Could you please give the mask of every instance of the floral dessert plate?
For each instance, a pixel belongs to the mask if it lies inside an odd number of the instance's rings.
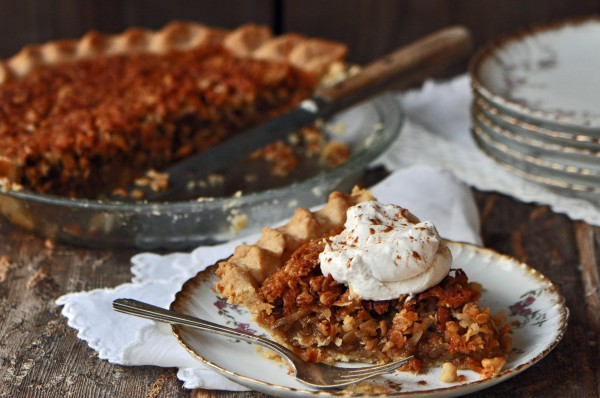
[[[571,189],[575,191],[593,192],[597,193],[600,192],[600,185],[599,172],[596,170],[580,167],[576,165],[568,165],[545,159],[541,153],[533,153],[527,154],[514,149],[504,142],[497,141],[483,125],[476,123],[472,127],[472,134],[476,143],[483,152],[502,166],[508,165],[521,170],[529,175],[533,176],[533,181],[544,180],[545,185],[551,181],[555,181],[548,185]]]
[[[514,157],[525,159],[535,165],[547,168],[549,173],[559,172],[566,173],[568,176],[590,178],[592,182],[596,183],[600,182],[600,153],[588,151],[589,152],[569,150],[567,147],[553,147],[546,145],[534,146],[535,144],[519,135],[515,134],[509,130],[504,129],[488,119],[474,108],[473,111],[473,123],[472,127],[483,131],[492,146],[505,147],[507,153]]]
[[[513,350],[503,370],[489,379],[481,380],[478,374],[470,371],[458,371],[465,378],[462,382],[444,383],[439,380],[440,368],[429,369],[424,375],[401,372],[375,378],[343,390],[329,390],[319,391],[310,389],[295,380],[285,363],[268,357],[267,352],[258,350],[254,345],[180,326],[173,326],[173,332],[180,343],[195,357],[226,377],[251,389],[276,396],[296,397],[327,396],[368,396],[372,395],[394,397],[414,396],[425,397],[451,397],[475,392],[502,382],[535,364],[548,354],[560,341],[566,329],[569,312],[559,291],[546,277],[527,265],[514,259],[474,245],[450,242],[455,266],[464,269],[470,280],[481,283],[483,287],[481,304],[490,307],[493,313],[503,312],[512,324]],[[252,319],[244,308],[228,304],[219,297],[213,286],[215,280],[214,267],[210,267],[186,282],[172,304],[171,308],[211,321],[256,334],[266,334]]]
[[[587,181],[571,181],[565,173],[560,174],[557,170],[548,168],[540,165],[539,162],[532,162],[530,157],[525,159],[522,154],[517,154],[505,145],[497,142],[490,138],[478,125],[473,125],[471,131],[475,142],[481,151],[500,166],[510,172],[522,178],[545,186],[561,194],[575,197],[587,200],[596,203],[600,197],[600,187],[595,187]]]
[[[543,142],[552,145],[577,148],[596,151],[600,150],[600,138],[587,135],[574,133],[564,130],[550,130],[534,124],[524,122],[510,115],[503,112],[483,97],[475,92],[474,97],[473,106],[480,110],[485,116],[500,126],[526,138]]]
[[[514,114],[523,120],[527,119],[556,126],[566,126],[596,136],[600,133],[600,111],[594,105],[600,101],[600,52],[596,49],[600,38],[600,17],[595,17],[575,19],[540,25],[507,36],[485,47],[474,59],[471,68],[474,89],[481,95],[508,113]]]

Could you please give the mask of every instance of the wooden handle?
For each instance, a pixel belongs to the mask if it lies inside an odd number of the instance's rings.
[[[472,42],[471,35],[465,27],[459,26],[454,26],[435,32],[393,52],[388,54],[364,67],[359,73],[333,86],[319,90],[315,95],[335,104],[342,103],[347,107],[348,101],[356,102],[387,88],[393,83],[395,88],[405,88],[414,83],[424,79],[435,71],[440,69],[467,52],[471,48]]]

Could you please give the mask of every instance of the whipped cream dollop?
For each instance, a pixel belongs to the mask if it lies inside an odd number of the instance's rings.
[[[373,201],[366,201],[358,204],[348,209],[343,232],[328,239],[324,250],[319,257],[321,270],[324,275],[330,275],[337,281],[348,285],[352,294],[368,300],[387,300],[397,298],[404,294],[419,293],[439,283],[449,272],[452,261],[452,255],[432,223],[428,221],[422,222],[406,209],[392,204],[383,204]]]

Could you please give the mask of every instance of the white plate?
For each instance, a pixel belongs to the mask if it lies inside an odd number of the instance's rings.
[[[522,154],[527,156],[533,158],[533,163],[538,163],[552,170],[559,170],[563,172],[577,176],[583,176],[594,177],[595,182],[600,183],[600,152],[594,151],[582,150],[577,148],[553,145],[529,139],[506,129],[502,128],[475,107],[472,108],[472,118],[473,124],[484,130],[495,142],[507,145],[513,154]]]
[[[473,105],[483,112],[489,119],[494,121],[497,125],[510,130],[517,134],[529,139],[543,142],[550,145],[592,151],[600,151],[600,138],[571,132],[562,130],[549,130],[530,123],[526,123],[499,110],[483,97],[474,92],[474,96]]]
[[[521,170],[526,173],[525,177],[537,182],[550,183],[549,185],[572,190],[579,191],[600,193],[600,180],[593,170],[571,166],[545,160],[540,156],[533,155],[520,152],[491,136],[491,131],[475,120],[472,127],[473,136],[477,144],[482,151],[503,166],[508,165]],[[598,196],[594,199],[598,200]],[[528,178],[531,176],[535,178]]]
[[[511,113],[544,123],[581,129],[591,134],[600,135],[600,111],[596,106],[600,101],[600,52],[597,47],[600,42],[600,16],[581,19],[574,19],[553,23],[540,25],[512,34],[489,45],[476,56],[471,69],[474,87],[482,96]]]
[[[455,266],[464,269],[470,280],[481,283],[484,288],[481,304],[490,307],[493,312],[504,311],[515,325],[512,330],[513,350],[504,369],[497,376],[481,381],[478,374],[470,371],[458,371],[467,378],[464,382],[446,384],[439,381],[439,369],[432,369],[424,374],[400,373],[374,378],[371,382],[385,388],[387,393],[382,396],[395,397],[415,396],[424,397],[452,397],[475,392],[490,387],[519,373],[541,360],[559,343],[566,329],[569,312],[559,291],[546,277],[530,267],[511,258],[477,246],[459,243],[450,243]],[[228,378],[251,389],[280,397],[293,397],[336,396],[345,395],[343,391],[319,391],[308,389],[289,375],[287,365],[264,358],[253,345],[179,326],[173,326],[173,331],[178,340],[191,354]],[[219,298],[212,285],[216,279],[213,266],[188,281],[177,295],[172,308],[218,323],[260,334],[266,333],[253,322],[245,309],[228,304]]]

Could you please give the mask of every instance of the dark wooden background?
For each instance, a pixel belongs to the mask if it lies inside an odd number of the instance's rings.
[[[454,24],[463,24],[472,30],[476,49],[491,39],[531,24],[569,17],[600,13],[600,0],[169,0],[0,0],[0,58],[10,57],[26,44],[43,42],[59,38],[77,38],[92,29],[107,33],[116,33],[133,26],[157,29],[174,20],[193,20],[209,25],[233,28],[247,22],[266,24],[278,33],[290,31],[337,40],[348,44],[350,48],[350,61],[361,64],[437,29]],[[446,76],[465,70],[465,62],[441,73]]]
[[[277,32],[292,31],[346,42],[351,47],[350,61],[363,63],[438,28],[454,24],[464,24],[472,30],[476,48],[491,39],[534,23],[600,12],[600,0],[236,0],[146,0],[0,0],[0,57],[9,57],[25,45],[60,38],[76,38],[91,29],[109,33],[119,32],[130,26],[158,28],[173,20],[193,20],[216,26],[234,27],[246,22],[269,24]],[[173,369],[115,366],[99,359],[96,353],[79,340],[53,301],[64,293],[119,285],[130,280],[129,261],[135,250],[93,250],[58,244],[53,246],[0,220],[0,397],[222,397],[263,397],[257,393],[233,393],[182,389]],[[510,380],[476,395],[487,397],[600,397],[600,291],[598,273],[598,259],[600,255],[600,229],[552,212],[548,207],[521,203],[497,193],[474,192],[479,206],[485,245],[529,263],[553,280],[565,295],[571,314],[568,331],[560,345],[538,365]],[[439,78],[466,72],[467,59],[440,73]]]

